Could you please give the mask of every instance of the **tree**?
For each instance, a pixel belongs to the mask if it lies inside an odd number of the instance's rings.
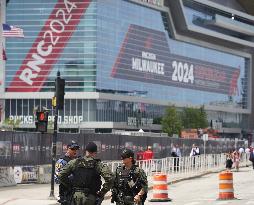
[[[209,123],[208,124],[207,115],[204,109],[204,106],[201,106],[200,109],[200,128],[207,128]]]
[[[186,129],[191,129],[196,128],[194,129],[202,128],[206,128],[208,125],[207,119],[207,115],[205,111],[203,106],[199,108],[184,108],[182,113],[181,116],[183,127]]]
[[[20,125],[21,121],[20,119],[14,120],[15,119],[6,118],[3,123],[2,126],[2,128],[6,130],[10,130],[12,131]]]
[[[163,132],[168,133],[169,136],[172,136],[174,134],[178,134],[179,136],[182,128],[182,124],[181,121],[180,116],[175,107],[176,106],[169,106],[168,108],[167,106],[166,112],[164,116],[161,121],[162,127]]]

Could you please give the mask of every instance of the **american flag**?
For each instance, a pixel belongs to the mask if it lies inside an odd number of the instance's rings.
[[[5,37],[19,37],[23,38],[24,36],[23,29],[13,26],[11,26],[7,24],[3,24],[3,31],[2,36]]]

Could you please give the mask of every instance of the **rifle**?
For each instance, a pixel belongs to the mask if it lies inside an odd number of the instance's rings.
[[[130,186],[129,184],[129,186],[131,190],[131,192],[132,192],[134,196],[138,194],[142,187],[142,182],[139,176],[138,178],[137,176],[136,181],[136,182]],[[141,199],[142,204],[144,204],[147,197],[147,193],[144,193]],[[130,175],[131,173],[133,179],[134,174],[134,170],[135,169],[131,170]]]
[[[102,196],[99,197],[99,195],[96,199],[95,205],[101,205],[102,201],[104,200],[104,196],[100,197]]]
[[[112,203],[116,202],[120,204],[124,204],[124,200],[123,197],[124,199],[124,194],[122,193],[118,193],[112,189],[111,202]]]

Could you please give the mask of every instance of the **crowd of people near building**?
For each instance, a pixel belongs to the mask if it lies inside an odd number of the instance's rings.
[[[238,170],[239,172],[240,163],[242,159],[243,155],[243,153],[249,154],[249,159],[252,163],[253,168],[254,170],[254,147],[252,146],[251,146],[244,149],[243,147],[240,147],[239,150],[235,149],[236,150],[231,150],[227,153],[226,154],[226,169],[228,170],[232,170],[230,169],[235,168],[237,172]]]
[[[133,151],[129,149],[124,149],[120,157],[123,161],[123,165],[119,166],[113,174],[108,166],[102,164],[100,159],[96,158],[97,150],[97,145],[93,142],[88,143],[85,148],[85,155],[82,157],[78,157],[77,153],[80,147],[76,142],[72,141],[67,147],[67,151],[65,155],[59,159],[56,163],[55,177],[56,183],[59,183],[59,202],[63,205],[68,205],[68,201],[73,201],[79,205],[84,205],[89,201],[93,204],[98,204],[98,200],[103,200],[105,194],[111,189],[112,193],[112,203],[124,205],[126,201],[132,201],[137,204],[143,205],[147,196],[147,177],[143,169],[136,165],[136,162]],[[251,146],[246,149],[242,148],[231,151],[226,154],[226,167],[228,171],[234,168],[239,172],[240,163],[244,153],[249,154],[249,159],[252,163],[254,170],[254,147]],[[174,171],[179,171],[179,163],[182,156],[181,150],[178,144],[171,144],[171,156],[173,159]],[[154,153],[151,146],[148,146],[146,151],[140,150],[137,154],[137,160],[144,160],[148,161],[154,159]],[[195,144],[193,144],[189,155],[192,159],[192,165],[196,167],[195,160],[200,153],[200,148]],[[128,191],[126,189],[133,180],[136,180],[137,189],[130,187]],[[105,181],[103,184],[100,177],[103,177]]]

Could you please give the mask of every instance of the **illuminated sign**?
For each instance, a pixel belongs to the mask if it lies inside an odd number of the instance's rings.
[[[240,73],[240,68],[232,67],[199,60],[173,54],[170,51],[167,39],[165,32],[154,30],[136,25],[131,24],[121,46],[120,51],[112,69],[111,76],[117,78],[138,81],[149,83],[165,85],[212,92],[226,94],[230,96],[234,96],[238,94],[238,84]]]

